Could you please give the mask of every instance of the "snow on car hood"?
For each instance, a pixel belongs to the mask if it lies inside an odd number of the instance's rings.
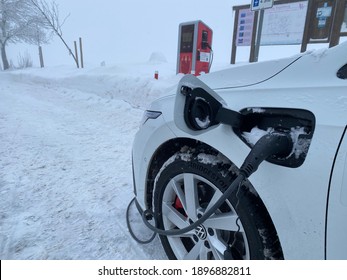
[[[199,78],[211,88],[214,89],[221,89],[235,87],[240,87],[247,86],[259,83],[264,81],[272,77],[280,72],[285,68],[300,58],[302,55],[299,54],[294,56],[287,58],[276,60],[248,64],[238,65],[234,65],[227,69],[200,76]]]

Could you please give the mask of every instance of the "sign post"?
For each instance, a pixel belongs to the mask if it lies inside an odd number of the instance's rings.
[[[252,0],[251,6],[251,10],[254,11],[266,9],[268,8],[272,8],[274,4],[274,0]]]
[[[260,45],[262,29],[263,25],[264,14],[264,10],[267,9],[272,8],[274,3],[274,0],[252,0],[251,6],[251,10],[254,11],[260,11],[259,18],[258,27],[256,35],[256,40],[254,48],[254,55],[251,59],[252,62],[256,62],[258,61]]]

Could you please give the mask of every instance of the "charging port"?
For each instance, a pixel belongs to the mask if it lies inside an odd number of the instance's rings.
[[[277,154],[267,158],[267,161],[279,165],[294,168],[301,166],[304,162],[310,146],[315,127],[315,119],[314,114],[307,110],[287,108],[259,108],[254,107],[250,108],[246,108],[240,111],[243,117],[243,121],[239,127],[235,127],[234,131],[251,149],[254,145],[263,135],[275,132],[280,132],[290,135],[292,139],[293,145],[292,151],[289,154],[285,156]]]

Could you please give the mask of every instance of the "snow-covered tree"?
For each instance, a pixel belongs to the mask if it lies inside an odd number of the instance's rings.
[[[48,41],[47,25],[44,19],[30,0],[0,0],[0,40],[1,56],[4,70],[8,69],[10,65],[9,64],[6,53],[6,48],[9,44],[23,42],[39,45]]]
[[[63,37],[62,27],[64,24],[69,15],[67,15],[62,21],[60,17],[58,5],[53,1],[49,3],[48,3],[44,0],[29,0],[38,11],[43,18],[44,19],[45,27],[49,29],[52,33],[59,37],[59,38],[68,50],[70,55],[72,56],[78,68],[78,60],[66,42]]]

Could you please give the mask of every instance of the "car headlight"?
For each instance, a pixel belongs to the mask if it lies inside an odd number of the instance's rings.
[[[143,125],[150,119],[156,119],[163,113],[159,111],[146,110],[144,113],[141,123],[141,125]]]

